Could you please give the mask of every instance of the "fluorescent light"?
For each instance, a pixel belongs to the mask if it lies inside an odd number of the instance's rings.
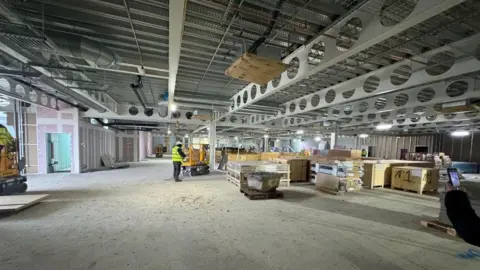
[[[451,135],[455,137],[459,137],[468,136],[470,133],[467,131],[462,130],[458,130],[451,133]]]
[[[359,134],[358,136],[361,138],[366,138],[370,136],[367,134]]]
[[[189,137],[187,133],[184,137],[187,138]]]
[[[171,134],[171,130],[169,130],[168,129],[167,134]]]
[[[377,130],[387,130],[392,128],[392,125],[390,124],[380,123],[382,124],[378,124],[376,127]]]
[[[296,134],[304,134],[304,131],[302,130],[298,130],[297,129]]]
[[[238,137],[236,136],[235,135],[234,140],[238,140]]]
[[[276,142],[280,142],[280,140],[278,139],[276,139]]]
[[[177,110],[177,105],[175,104],[171,104],[170,108],[172,112],[176,112]]]
[[[321,137],[317,136],[313,139],[318,142],[321,141]]]
[[[8,106],[10,103],[11,102],[7,100],[2,98],[1,100],[0,98],[0,106],[3,107]]]
[[[267,138],[270,136],[267,134],[266,134],[262,137]]]

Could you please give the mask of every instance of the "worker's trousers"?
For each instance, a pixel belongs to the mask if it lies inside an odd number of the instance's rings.
[[[182,162],[173,161],[175,162],[173,162],[174,170],[174,178],[175,180],[179,180],[180,170],[181,172],[181,166]]]

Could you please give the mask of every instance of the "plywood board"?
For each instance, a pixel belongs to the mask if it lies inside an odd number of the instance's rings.
[[[24,194],[26,195],[16,195],[4,196],[0,196],[0,213],[11,212],[19,211],[30,206],[40,202],[46,199],[50,195],[46,194],[30,195]]]

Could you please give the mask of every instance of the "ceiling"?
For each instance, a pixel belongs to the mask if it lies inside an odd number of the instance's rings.
[[[164,96],[172,79],[171,22],[183,21],[178,63],[178,71],[174,77],[174,100],[182,110],[205,109],[215,112],[223,134],[254,132],[265,126],[272,135],[277,132],[294,132],[299,128],[315,133],[332,129],[325,122],[336,123],[344,133],[373,132],[374,125],[386,120],[395,122],[394,131],[418,133],[445,131],[444,126],[452,126],[452,121],[439,122],[442,117],[437,117],[434,127],[401,125],[395,120],[442,114],[432,109],[434,105],[420,106],[412,105],[402,96],[393,96],[394,92],[411,90],[415,85],[391,90],[393,97],[387,96],[379,81],[369,80],[366,87],[373,87],[370,96],[357,96],[355,90],[339,92],[342,84],[407,60],[424,63],[422,68],[442,74],[450,62],[472,57],[471,52],[457,53],[453,58],[449,55],[441,57],[419,57],[419,55],[480,34],[480,2],[473,0],[461,1],[456,5],[411,25],[395,35],[379,40],[339,61],[326,65],[323,59],[328,56],[328,43],[322,37],[333,39],[340,55],[353,50],[368,27],[356,14],[367,14],[394,28],[407,22],[412,11],[426,0],[366,0],[187,0],[184,19],[180,13],[170,17],[169,0],[91,0],[75,1],[74,6],[71,0],[0,0],[0,41],[10,49],[2,49],[2,67],[5,75],[76,106],[95,109],[99,112],[113,110],[111,105],[152,107],[165,106]],[[263,36],[265,40],[255,52],[259,55],[284,61],[289,64],[288,74],[299,74],[299,66],[306,63],[309,74],[295,77],[294,83],[281,83],[272,93],[232,108],[236,95],[251,86],[248,82],[231,78],[223,73],[243,53],[252,49]],[[300,101],[322,91],[321,98],[335,100],[336,96],[352,96],[350,100],[289,112],[292,102],[301,106]],[[411,67],[395,69],[393,76],[400,86],[418,70]],[[256,126],[248,129],[243,125],[235,129],[235,123],[225,124],[232,115]],[[462,101],[462,85],[450,88],[450,96]],[[305,49],[304,44],[308,47],[305,60],[293,61],[291,56]],[[461,75],[476,80],[479,72],[472,70]],[[137,95],[132,89],[132,84],[136,85],[140,74],[142,83]],[[184,123],[185,132],[196,129],[200,125]],[[148,126],[152,121],[139,114],[138,121]],[[394,98],[397,103],[406,103],[400,109],[390,106]],[[370,110],[358,111],[366,103]],[[102,98],[91,99],[92,94],[96,94]],[[430,92],[421,92],[427,99]],[[452,81],[450,77],[437,81]],[[165,122],[176,122],[167,118]]]

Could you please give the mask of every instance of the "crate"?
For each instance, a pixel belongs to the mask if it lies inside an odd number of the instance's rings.
[[[414,191],[421,195],[425,191],[437,191],[438,187],[439,175],[439,170],[431,168],[411,167],[394,167],[392,171],[392,188],[401,189],[408,191]]]

